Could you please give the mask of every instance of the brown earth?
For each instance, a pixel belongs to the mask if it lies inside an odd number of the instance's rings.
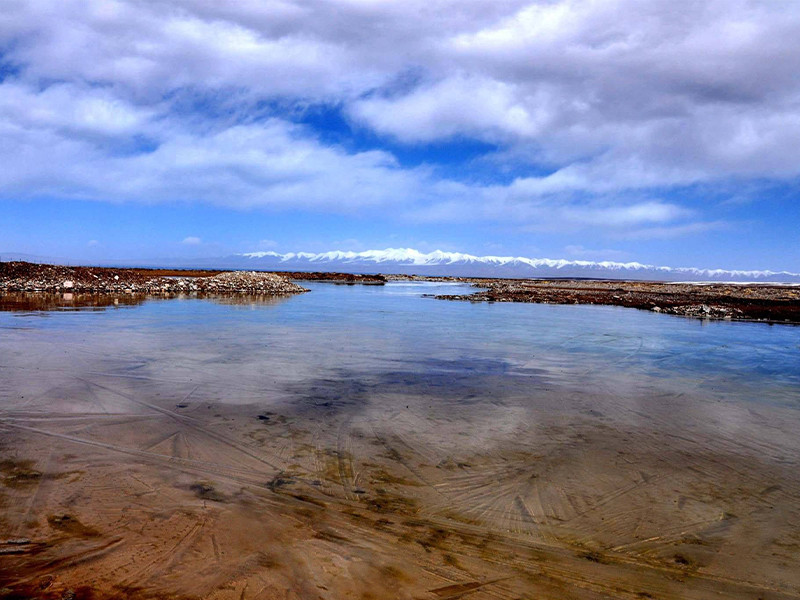
[[[307,272],[285,271],[269,271],[267,272],[297,281],[318,281],[331,282],[354,283],[382,284],[386,282],[386,276],[378,274],[360,274],[329,272]],[[130,270],[146,276],[195,277],[208,277],[220,274],[223,270],[198,270],[134,268]]]
[[[385,276],[381,275],[356,274],[346,273],[322,272],[276,272],[275,273],[292,280],[305,281],[319,281],[352,284],[358,283],[369,284],[384,284],[387,280]]]
[[[172,292],[195,291],[203,292],[226,291],[247,293],[266,292],[296,293],[305,290],[286,281],[321,281],[352,284],[383,284],[387,279],[381,275],[372,275],[324,272],[254,272],[187,269],[125,268],[69,266],[12,261],[0,263],[0,292],[72,292],[95,293],[130,292]]]
[[[297,281],[317,281],[351,283],[382,284],[387,281],[386,276],[378,274],[360,274],[329,272],[307,272],[285,271],[267,271],[273,274]],[[198,270],[134,268],[127,269],[143,276],[162,277],[210,277],[225,272],[221,270]]]
[[[204,272],[203,276],[189,275],[175,276],[163,274],[175,271],[94,267],[77,267],[20,262],[2,262],[0,266],[0,293],[29,292],[67,293],[156,294],[202,293],[289,294],[308,291],[280,275],[269,273],[236,271],[220,272]]]
[[[579,280],[471,280],[475,286],[486,289],[469,295],[438,295],[437,299],[500,302],[613,305],[648,310],[675,315],[714,319],[751,320],[785,323],[800,323],[800,287],[750,284],[708,284]]]

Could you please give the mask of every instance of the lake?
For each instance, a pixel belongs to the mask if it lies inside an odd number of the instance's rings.
[[[800,437],[800,327],[696,320],[616,307],[454,302],[432,299],[431,294],[470,292],[467,286],[451,283],[396,282],[381,286],[304,283],[310,293],[273,299],[226,298],[120,299],[72,309],[63,298],[42,311],[23,301],[0,303],[0,397],[3,493],[0,581],[9,594],[74,594],[141,597],[286,598],[520,598],[703,598],[710,597],[795,598],[800,596]]]

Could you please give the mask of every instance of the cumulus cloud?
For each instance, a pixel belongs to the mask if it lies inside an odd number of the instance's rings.
[[[493,79],[458,75],[418,88],[407,94],[397,97],[374,97],[354,102],[350,114],[365,121],[378,132],[387,133],[405,142],[418,142],[431,141],[457,136],[479,137],[499,141],[509,138],[534,138],[546,128],[550,115],[547,105],[551,100],[541,93],[532,107],[516,94],[516,90],[507,83]]]
[[[604,226],[635,236],[667,237],[711,230],[722,222],[702,215],[705,207],[658,199],[665,189],[718,182],[787,180],[800,175],[795,149],[800,130],[800,12],[793,3],[723,0],[696,2],[613,0],[601,3],[580,0],[464,2],[460,0],[408,0],[404,2],[367,2],[360,0],[290,0],[228,3],[101,0],[51,2],[32,0],[8,2],[0,15],[0,194],[6,198],[62,197],[121,202],[200,202],[239,208],[303,209],[339,212],[392,211],[400,217],[420,221],[492,220],[513,223],[534,230]],[[483,140],[497,149],[489,159],[511,175],[504,184],[472,178],[441,178],[435,164],[405,168],[381,142],[417,146]],[[378,140],[371,149],[326,144],[323,132],[297,123],[296,115],[315,105],[340,111],[354,128]]]
[[[732,177],[796,177],[800,166],[791,153],[792,142],[800,133],[800,85],[793,74],[800,65],[800,12],[792,4],[748,2],[632,2],[619,0],[601,3],[576,1],[531,3],[489,25],[467,32],[450,31],[440,46],[423,82],[409,93],[379,92],[352,104],[352,114],[380,132],[404,141],[421,141],[457,135],[467,135],[535,151],[534,158],[554,166],[556,172],[540,184],[546,187],[554,183],[590,190],[689,184]]]

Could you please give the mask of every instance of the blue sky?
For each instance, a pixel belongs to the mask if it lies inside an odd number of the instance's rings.
[[[464,0],[279,0],[253,3],[84,1],[38,2],[8,2],[0,21],[0,250],[92,262],[208,257],[259,250],[294,251],[359,250],[401,247],[498,255],[643,262],[664,265],[800,271],[799,155],[800,123],[800,4],[733,0],[697,2]]]

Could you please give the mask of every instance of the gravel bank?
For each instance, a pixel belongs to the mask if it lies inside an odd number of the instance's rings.
[[[22,262],[0,263],[0,292],[51,292],[172,294],[189,292],[233,294],[257,294],[278,295],[299,293],[309,291],[280,275],[258,272],[224,272],[207,277],[155,276],[144,270],[92,267],[73,267]]]
[[[748,320],[788,323],[800,323],[800,287],[735,284],[708,284],[571,280],[484,280],[473,284],[485,289],[474,294],[460,295],[438,295],[437,299],[474,301],[612,305],[642,309],[669,314],[709,319]]]

